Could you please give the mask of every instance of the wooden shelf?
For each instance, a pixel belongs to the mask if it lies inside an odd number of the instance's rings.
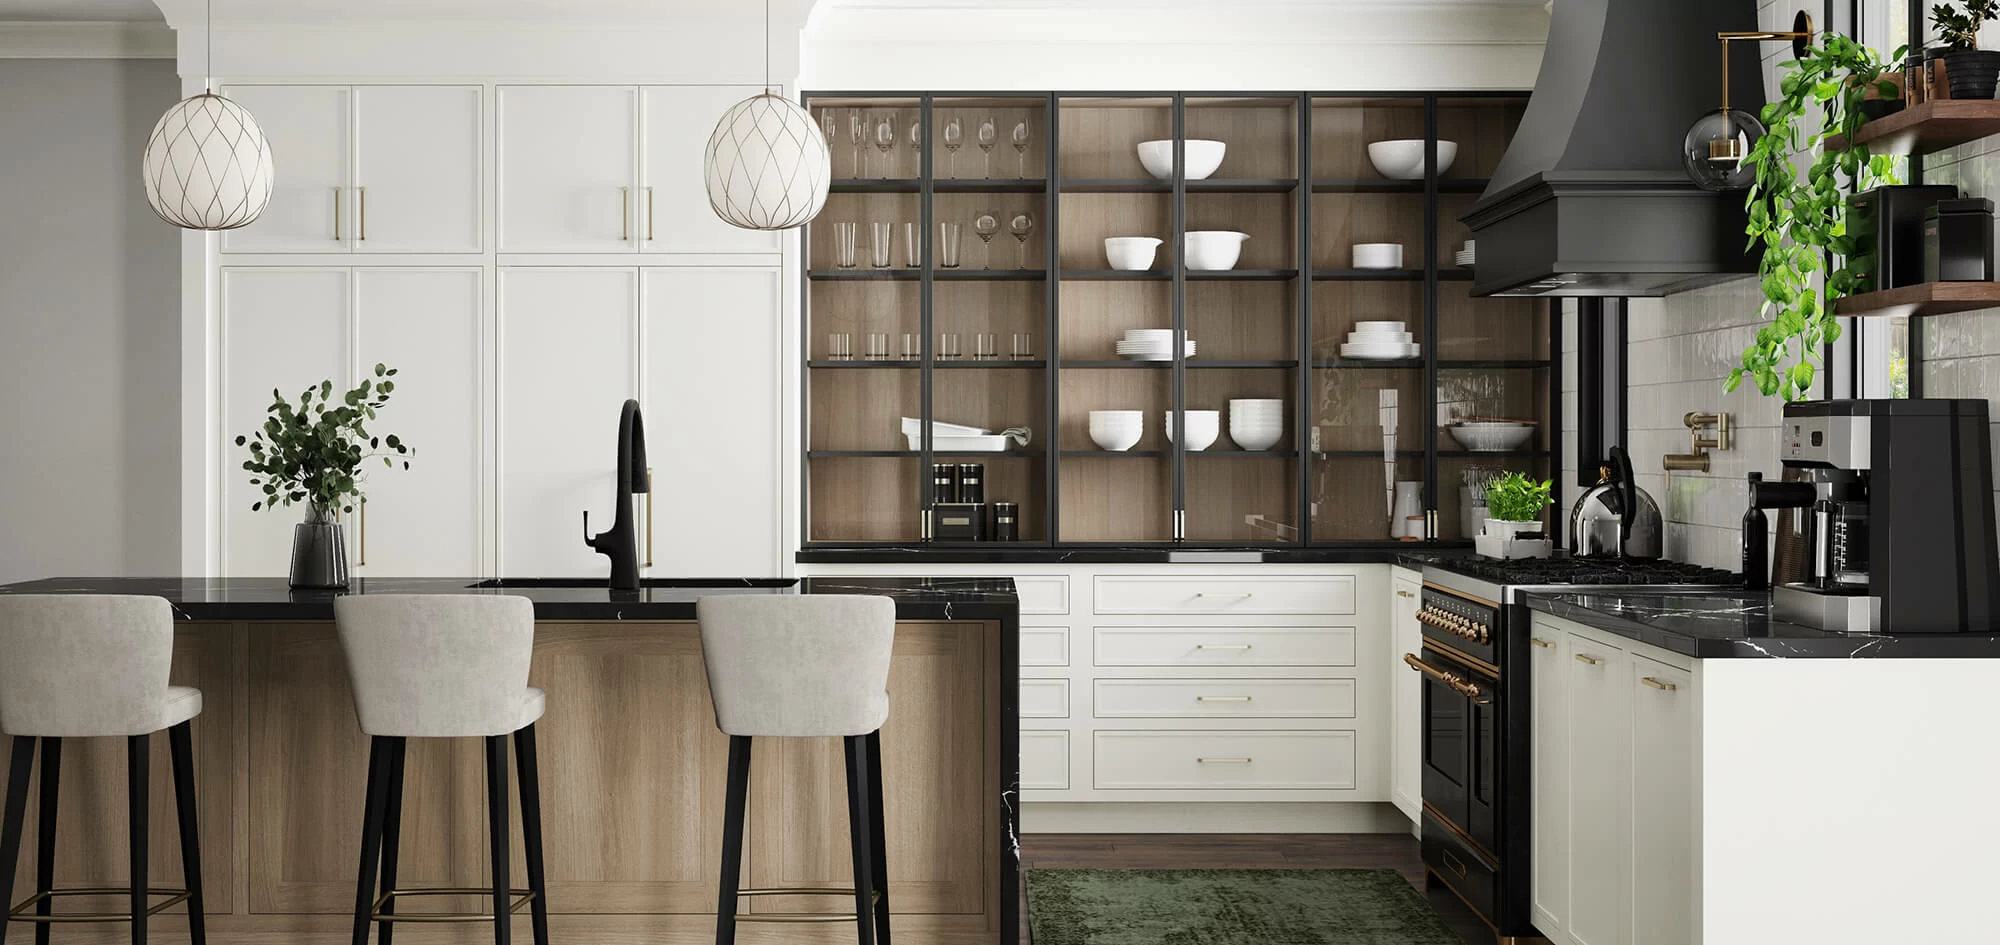
[[[851,179],[837,179],[829,182],[829,193],[866,193],[870,194],[891,193],[918,193],[920,189],[920,181],[913,178],[899,178],[877,179],[867,178]]]
[[[1131,178],[1097,179],[1080,178],[1061,180],[1058,186],[1062,193],[1171,193],[1172,181],[1149,178]]]
[[[1295,269],[1235,269],[1231,270],[1188,270],[1185,277],[1190,281],[1283,281],[1297,278],[1299,272]]]
[[[1422,357],[1402,359],[1347,359],[1315,360],[1312,365],[1314,369],[1407,369],[1422,368],[1425,362]]]
[[[1359,281],[1363,282],[1384,281],[1422,281],[1425,277],[1425,269],[1313,269],[1310,277],[1316,281]]]
[[[1899,316],[1948,314],[1996,307],[2000,307],[2000,282],[1933,282],[1855,295],[1839,299],[1835,305],[1835,314],[1843,316]]]
[[[879,269],[867,267],[857,267],[850,269],[810,270],[807,274],[809,279],[816,281],[844,281],[917,280],[920,276],[920,270],[912,268],[897,268]]]
[[[1059,455],[1065,458],[1087,458],[1126,459],[1161,458],[1170,455],[1170,450],[1130,450],[1116,451],[1097,449],[1087,450],[1062,450]]]
[[[1171,273],[1160,270],[1121,270],[1099,269],[1062,269],[1060,275],[1060,279],[1075,281],[1164,281],[1171,279]]]
[[[1187,193],[1291,193],[1298,187],[1299,181],[1294,178],[1250,179],[1225,179],[1211,178],[1185,181]]]
[[[1272,458],[1276,459],[1295,458],[1299,455],[1296,450],[1282,449],[1269,449],[1258,451],[1250,451],[1238,449],[1211,449],[1189,450],[1186,455],[1191,458],[1201,457],[1245,459]]]
[[[2000,100],[1935,100],[1907,107],[1901,111],[1864,123],[1854,137],[1855,143],[1868,145],[1872,153],[1907,153],[1926,154],[1981,138],[2000,133]],[[1825,140],[1828,151],[1844,150],[1848,143],[1844,136],[1834,135]]]
[[[948,269],[942,268],[934,270],[933,277],[936,281],[1040,281],[1046,279],[1046,271],[1039,269],[976,269],[960,267]]]
[[[1042,179],[945,178],[933,180],[933,191],[937,193],[1040,193],[1046,190],[1047,182]]]

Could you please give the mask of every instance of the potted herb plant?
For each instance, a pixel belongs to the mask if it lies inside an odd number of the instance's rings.
[[[1488,517],[1485,524],[1485,532],[1488,536],[1510,539],[1529,534],[1544,533],[1543,513],[1551,504],[1552,480],[1543,480],[1539,484],[1524,474],[1517,472],[1510,472],[1491,482],[1487,488]]]
[[[1977,45],[1982,24],[2000,19],[2000,0],[1965,0],[1962,9],[1951,3],[1938,3],[1932,7],[1931,18],[1938,31],[1942,45],[1928,50],[1929,58],[1943,61],[1952,99],[1986,100],[1995,98],[1996,80],[2000,80],[2000,51],[1981,50]]]
[[[296,409],[276,388],[262,428],[235,438],[236,446],[248,448],[249,456],[241,468],[253,474],[249,484],[260,488],[264,497],[252,504],[252,511],[304,503],[307,508],[304,522],[295,525],[290,580],[294,588],[342,588],[348,585],[348,570],[338,512],[351,513],[362,498],[363,464],[377,458],[392,469],[399,459],[406,470],[414,450],[395,435],[373,436],[365,427],[389,401],[397,371],[377,363],[373,375],[335,401],[331,380],[300,392]]]

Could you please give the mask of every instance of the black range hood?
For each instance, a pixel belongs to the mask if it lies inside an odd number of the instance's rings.
[[[1478,241],[1473,296],[1659,296],[1755,274],[1757,260],[1745,252],[1743,194],[1703,191],[1687,177],[1680,160],[1681,142],[1690,123],[1721,106],[1721,55],[1716,32],[1757,30],[1756,0],[1556,0],[1540,74],[1518,129],[1483,195],[1463,217]],[[1763,103],[1757,43],[1731,43],[1732,105],[1755,115]]]

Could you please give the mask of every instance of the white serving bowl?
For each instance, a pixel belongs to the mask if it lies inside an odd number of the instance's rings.
[[[1112,270],[1148,270],[1153,264],[1157,249],[1164,241],[1150,237],[1113,237],[1104,239],[1106,258]]]
[[[1102,449],[1109,451],[1121,451],[1128,450],[1139,442],[1143,431],[1143,412],[1135,410],[1107,410],[1089,412],[1089,431],[1092,441]]]
[[[1238,422],[1233,417],[1230,426],[1230,437],[1243,451],[1261,451],[1270,449],[1282,440],[1284,431],[1281,423],[1264,426]]]
[[[1357,243],[1352,248],[1352,267],[1356,269],[1397,269],[1403,266],[1403,246],[1399,243]]]
[[[1185,143],[1185,153],[1188,164],[1186,179],[1193,180],[1205,179],[1216,171],[1224,156],[1227,147],[1221,140],[1189,139]],[[1170,179],[1173,175],[1173,140],[1167,139],[1140,142],[1137,147],[1138,156],[1145,169],[1157,179]]]
[[[1185,414],[1184,422],[1187,430],[1186,449],[1190,451],[1201,451],[1214,443],[1219,436],[1220,424],[1220,410],[1187,410]],[[1172,410],[1164,413],[1163,428],[1170,443],[1175,441],[1173,417]]]
[[[1451,423],[1447,429],[1453,439],[1470,452],[1502,452],[1516,450],[1534,436],[1535,429],[1534,425],[1496,422]]]
[[[1243,243],[1249,238],[1249,234],[1233,231],[1189,231],[1183,236],[1187,268],[1191,270],[1212,271],[1234,269],[1239,259]]]
[[[1375,169],[1386,178],[1404,180],[1422,179],[1425,175],[1425,141],[1421,139],[1397,139],[1375,142],[1368,145],[1369,158]],[[1457,143],[1440,139],[1437,143],[1438,175],[1448,171],[1456,156]]]

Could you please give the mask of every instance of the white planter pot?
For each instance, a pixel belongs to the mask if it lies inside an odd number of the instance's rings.
[[[1513,539],[1525,534],[1539,534],[1544,532],[1544,525],[1539,521],[1516,522],[1492,518],[1486,518],[1484,532],[1488,536],[1509,539]]]

